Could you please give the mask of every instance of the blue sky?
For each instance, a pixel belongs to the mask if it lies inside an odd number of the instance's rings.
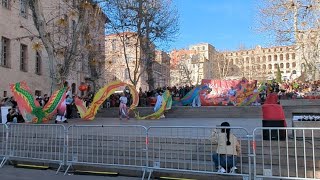
[[[171,44],[171,49],[175,49],[186,48],[190,45],[202,42],[207,42],[213,45],[218,50],[237,50],[242,44],[247,48],[255,47],[257,45],[268,46],[273,42],[267,34],[262,34],[257,31],[257,19],[258,15],[256,9],[258,0],[173,0],[179,11],[180,17],[180,31],[179,36],[176,41]]]

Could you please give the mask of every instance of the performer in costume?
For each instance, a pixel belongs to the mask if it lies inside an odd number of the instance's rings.
[[[57,113],[55,123],[56,125],[59,122],[68,123],[66,116],[67,112],[67,109],[66,100],[64,100],[57,109]]]
[[[120,100],[119,111],[120,120],[122,120],[122,116],[124,116],[129,120],[128,110],[127,108],[127,104],[128,100],[124,93],[121,93],[121,96],[119,100]]]
[[[160,91],[158,92],[156,97],[157,97],[156,103],[154,107],[154,112],[156,112],[161,108],[162,104],[162,100],[163,100],[162,96],[162,92]],[[164,114],[163,116],[162,114],[160,118],[165,118]]]

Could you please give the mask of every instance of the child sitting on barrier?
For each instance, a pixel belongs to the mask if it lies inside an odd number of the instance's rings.
[[[221,132],[215,133],[217,132],[213,132],[212,137],[212,141],[213,143],[217,143],[218,148],[217,146],[216,154],[212,155],[218,173],[226,173],[226,170],[231,173],[236,173],[235,171],[237,170],[236,166],[237,162],[237,156],[240,155],[240,146],[239,142],[235,136],[230,132],[230,128],[218,128],[221,129]],[[230,127],[230,124],[227,122],[223,122],[220,127]]]

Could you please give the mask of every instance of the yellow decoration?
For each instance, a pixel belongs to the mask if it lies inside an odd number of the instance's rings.
[[[68,23],[66,22],[68,21],[63,18],[60,18],[57,22],[58,25],[63,26],[67,26]]]
[[[38,51],[42,49],[42,44],[39,42],[34,43],[32,44],[32,48],[33,50]]]
[[[82,7],[86,9],[91,9],[92,7],[92,6],[89,2],[85,1],[86,2],[82,3]]]
[[[90,62],[91,65],[96,65],[97,63],[98,62],[94,59],[93,58]]]
[[[77,12],[75,11],[71,11],[69,14],[69,16],[75,17],[76,15],[77,17]]]

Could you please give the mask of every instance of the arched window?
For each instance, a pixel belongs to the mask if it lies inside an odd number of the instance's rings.
[[[268,61],[271,62],[272,58],[271,60],[271,55],[268,56]]]
[[[283,68],[284,66],[284,64],[282,62],[280,65],[280,68]]]
[[[286,68],[290,68],[290,63],[286,63]]]
[[[295,53],[292,53],[292,59],[295,59]]]
[[[263,64],[262,67],[264,69],[266,69],[266,64]]]
[[[74,83],[73,82],[71,86],[72,92],[72,94],[75,94],[76,90],[76,84]]]
[[[261,69],[261,65],[257,65],[257,69],[261,70],[259,69]]]
[[[236,64],[239,64],[239,59],[237,57],[235,61],[236,61]]]
[[[283,54],[280,54],[280,61],[284,60],[283,59]]]
[[[296,62],[293,62],[292,64],[292,68],[295,68],[296,66]]]
[[[286,60],[289,60],[289,54],[286,54]]]
[[[272,65],[270,63],[268,66],[268,69],[272,69]]]
[[[266,61],[266,56],[263,56],[262,58],[262,62],[265,63]]]
[[[274,55],[274,61],[277,61],[277,55]]]
[[[257,63],[260,63],[260,57],[257,57]]]
[[[277,69],[278,65],[279,64],[274,64],[274,69]]]
[[[246,63],[249,63],[249,57],[246,57]]]

